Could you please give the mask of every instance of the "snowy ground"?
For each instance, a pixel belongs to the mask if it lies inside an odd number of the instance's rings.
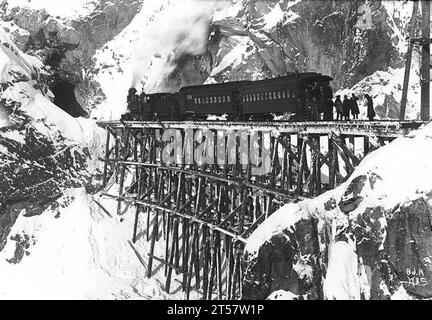
[[[168,294],[161,289],[165,286],[164,268],[155,261],[153,269],[155,273],[150,280],[146,277],[149,247],[143,236],[134,245],[146,265],[142,265],[131,243],[135,212],[132,207],[122,216],[115,215],[116,201],[97,198],[112,215],[108,216],[83,189],[72,189],[59,200],[67,206],[45,211],[41,216],[25,217],[25,211],[21,212],[19,217],[11,231],[10,236],[20,235],[23,239],[27,234],[29,246],[21,262],[15,265],[6,261],[14,256],[15,248],[15,241],[9,241],[0,255],[0,299],[169,299],[183,299],[178,280],[173,280],[171,286],[172,294]],[[155,254],[161,256],[165,249],[164,241],[156,242]],[[140,236],[144,235],[146,231],[141,228]]]

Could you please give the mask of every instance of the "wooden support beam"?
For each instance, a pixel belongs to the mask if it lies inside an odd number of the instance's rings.
[[[222,227],[230,221],[235,215],[236,214],[241,210],[245,202],[244,200],[240,205],[235,208],[231,213],[227,215],[225,219],[220,223],[219,222],[218,227]]]
[[[307,138],[306,138],[303,140],[307,142],[310,147],[325,164],[330,167],[331,165],[330,159],[321,154],[320,150]],[[336,173],[340,179],[344,179],[344,177],[338,172],[336,172]]]
[[[102,194],[104,196],[112,198],[126,202],[134,204],[136,203],[145,206],[149,207],[151,209],[169,212],[170,214],[178,216],[187,218],[192,222],[196,222],[200,224],[219,231],[223,233],[228,235],[234,239],[243,242],[247,242],[244,238],[217,226],[217,225],[210,223],[199,218],[182,213],[178,212],[174,210],[157,205],[157,204],[145,201],[140,201],[135,199],[107,194]]]
[[[120,171],[120,177],[119,194],[122,195],[123,193],[124,182],[125,174],[125,168],[127,168],[123,165],[122,164]],[[123,160],[126,161],[128,155],[129,147],[129,130],[126,131],[125,140],[125,144],[123,152]],[[117,210],[117,215],[120,215],[121,211],[121,201],[118,201]]]
[[[298,156],[292,151],[290,142],[286,142],[280,137],[278,137],[277,140],[284,149],[289,153],[290,157],[294,160],[299,164],[300,162],[300,160]]]
[[[107,133],[105,149],[105,160],[107,160],[109,159],[109,155],[110,137],[110,133],[107,129]],[[104,162],[103,179],[102,185],[105,189],[106,186],[107,180],[107,170],[108,162],[106,161]]]
[[[421,120],[426,121],[430,119],[430,57],[430,41],[426,41],[422,43],[421,64],[420,73],[421,79],[420,83],[421,85]],[[422,8],[422,25],[421,30],[423,39],[430,40],[430,0],[421,0]]]

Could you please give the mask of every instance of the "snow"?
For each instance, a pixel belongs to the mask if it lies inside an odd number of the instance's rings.
[[[94,155],[101,154],[105,137],[105,131],[98,126],[94,120],[83,118],[74,118],[51,102],[48,98],[43,95],[37,90],[33,88],[35,81],[20,82],[11,87],[7,88],[0,96],[8,100],[12,100],[21,103],[21,109],[34,119],[36,123],[43,123],[44,125],[38,127],[41,132],[54,139],[56,135],[56,131],[59,131],[65,138],[69,139],[71,144],[79,145],[82,147],[87,147]],[[52,125],[56,126],[57,130],[53,130]]]
[[[390,21],[389,25],[392,30],[392,38],[396,43],[397,48],[400,53],[405,54],[407,50],[408,44],[407,38],[408,34],[404,34],[403,30],[405,30],[411,19],[413,7],[412,1],[383,1],[382,4],[386,11],[389,17]]]
[[[248,37],[237,36],[233,36],[229,38],[234,44],[233,49],[225,55],[221,61],[214,67],[211,73],[210,77],[214,77],[229,68],[234,68],[238,66],[246,63],[248,57],[254,53],[255,49],[253,41]]]
[[[271,239],[271,237],[281,232],[285,229],[289,229],[297,222],[306,217],[298,204],[289,203],[285,205],[266,219],[258,227],[249,237],[245,246],[245,252],[252,254],[256,254],[262,244]]]
[[[300,297],[299,296],[289,291],[287,291],[280,289],[282,290],[277,290],[271,293],[267,298],[267,300],[296,300]]]
[[[21,144],[25,144],[25,137],[23,134],[23,133],[16,131],[9,131],[5,132],[1,132],[0,135],[0,136],[7,139],[13,140]]]
[[[133,228],[134,215],[131,211],[122,216],[109,217],[92,202],[91,197],[82,189],[73,189],[63,197],[63,201],[72,201],[68,207],[57,210],[46,210],[42,215],[26,217],[23,209],[9,235],[28,235],[30,247],[20,263],[12,264],[5,260],[13,257],[15,250],[15,241],[8,240],[5,249],[0,252],[0,299],[126,299],[136,298],[143,299],[165,299],[169,297],[160,287],[163,280],[163,271],[150,279],[146,278],[146,269],[139,261],[129,242]],[[139,241],[136,245],[138,251],[147,259],[143,246],[143,242]],[[182,298],[178,295],[170,297]],[[116,201],[111,206],[115,207]]]
[[[390,209],[401,203],[418,198],[432,189],[432,123],[428,123],[416,132],[412,132],[409,136],[399,138],[387,145],[382,147],[365,157],[347,182],[348,184],[357,176],[374,172],[382,178],[375,183],[374,189],[365,189],[365,196],[370,197],[370,200],[379,202],[386,209]]]
[[[326,277],[323,284],[324,298],[330,300],[360,300],[360,287],[357,275],[357,254],[354,252],[352,244],[342,241],[338,241],[331,245],[331,253],[329,259]]]
[[[215,11],[212,18],[213,22],[223,21],[223,20],[235,18],[237,17],[243,8],[243,4],[241,0],[235,0],[230,6],[224,7],[220,9],[215,10]]]
[[[63,18],[75,18],[81,16],[85,16],[91,13],[96,7],[99,2],[98,0],[70,0],[66,1],[52,0],[8,0],[10,8],[16,7],[20,7],[27,8],[35,10],[41,10],[43,9],[47,11],[47,13],[53,16],[59,16]]]
[[[262,17],[265,24],[263,30],[268,31],[269,31],[273,28],[280,22],[283,20],[285,14],[282,10],[279,4],[280,3],[277,3],[270,12],[265,15]]]

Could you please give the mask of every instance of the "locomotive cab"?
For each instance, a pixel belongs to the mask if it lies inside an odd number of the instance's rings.
[[[121,120],[129,120],[127,121],[134,120],[138,120],[137,115],[139,114],[140,110],[139,96],[137,94],[137,90],[134,88],[130,88],[128,92],[126,113],[121,116]]]

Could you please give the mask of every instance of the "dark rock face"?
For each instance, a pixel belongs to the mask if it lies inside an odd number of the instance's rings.
[[[386,245],[389,257],[389,261],[393,267],[396,275],[407,291],[417,296],[427,298],[432,297],[432,263],[431,259],[432,255],[432,211],[429,205],[423,198],[414,201],[410,204],[399,208],[394,214],[393,218],[389,221],[388,234]]]
[[[261,247],[256,258],[247,262],[248,268],[243,283],[243,288],[242,297],[247,300],[252,299],[265,299],[273,292],[281,289],[292,293],[297,296],[306,295],[313,299],[319,297],[320,291],[320,280],[316,277],[319,273],[317,263],[317,256],[318,252],[317,243],[317,239],[314,235],[315,226],[313,222],[308,220],[302,220],[296,224],[294,232],[287,231],[282,234],[273,237]]]
[[[219,47],[219,56],[224,50],[224,46],[229,47],[229,38],[233,36],[249,36],[257,50],[256,56],[262,61],[262,76],[273,76],[283,75],[287,72],[302,71],[316,71],[331,75],[335,78],[335,87],[350,87],[360,80],[378,70],[384,70],[389,66],[399,65],[401,60],[391,37],[391,29],[388,23],[389,18],[385,9],[380,1],[370,2],[372,27],[363,29],[357,28],[358,20],[361,16],[359,8],[367,1],[327,1],[305,0],[287,9],[290,1],[250,1],[245,3],[244,8],[235,19],[229,20],[216,21],[215,25],[220,26],[221,40]],[[281,10],[286,12],[290,10],[299,16],[297,19],[286,18],[269,30],[262,30],[262,17],[279,5]],[[242,71],[250,69],[254,63],[250,56],[248,63]],[[221,60],[216,54],[213,61]],[[229,78],[234,76],[228,73]]]

